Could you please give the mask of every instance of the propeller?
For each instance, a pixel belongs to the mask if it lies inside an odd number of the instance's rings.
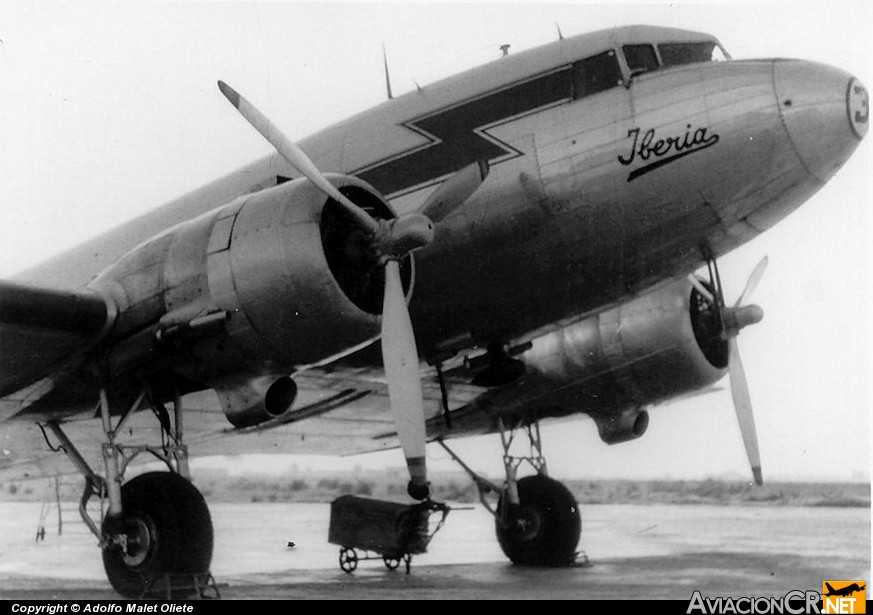
[[[726,306],[720,283],[715,287],[714,293],[704,286],[696,276],[692,275],[688,278],[694,286],[707,301],[711,309],[716,309],[721,329],[719,334],[722,339],[726,340],[728,348],[728,366],[731,392],[737,419],[754,480],[757,485],[763,485],[763,478],[752,406],[747,380],[739,352],[737,336],[744,327],[760,322],[763,317],[763,311],[757,304],[745,305],[761,280],[768,264],[768,259],[765,255],[756,266],[748,278],[744,289],[736,303],[730,307]]]
[[[421,212],[435,223],[439,223],[464,203],[479,187],[483,183],[489,172],[490,168],[487,161],[481,160],[462,168],[446,180],[430,195],[421,208]]]
[[[269,142],[286,161],[324,193],[345,208],[369,235],[371,244],[385,270],[385,285],[383,301],[381,338],[383,359],[393,416],[410,475],[408,491],[413,498],[423,500],[429,497],[425,458],[426,435],[422,392],[418,368],[418,354],[401,278],[399,261],[414,250],[427,246],[433,240],[433,223],[427,216],[417,213],[406,214],[391,220],[377,220],[355,204],[331,184],[304,152],[284,135],[268,118],[225,82],[219,81],[218,86],[222,93],[248,122]]]

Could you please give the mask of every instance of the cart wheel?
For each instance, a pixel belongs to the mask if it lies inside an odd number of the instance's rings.
[[[400,558],[391,557],[383,557],[383,561],[385,565],[388,570],[394,570],[398,568],[400,564],[401,560]]]
[[[358,566],[358,555],[354,549],[346,548],[340,548],[339,562],[340,568],[347,573],[351,574]]]

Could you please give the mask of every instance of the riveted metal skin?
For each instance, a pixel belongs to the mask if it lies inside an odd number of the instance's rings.
[[[646,399],[650,404],[709,379],[705,367],[684,374],[680,364],[692,356],[680,353],[673,371],[653,361],[650,377],[635,372],[648,361],[644,350],[683,330],[664,312],[644,307],[652,292],[745,244],[784,218],[817,192],[858,146],[869,125],[869,97],[864,85],[843,70],[811,62],[777,59],[702,61],[632,73],[623,47],[687,42],[719,45],[709,34],[635,25],[592,33],[510,56],[389,101],[301,140],[300,146],[320,170],[342,169],[350,174],[330,180],[384,205],[382,194],[400,214],[417,211],[457,170],[484,160],[490,172],[468,199],[440,215],[431,244],[415,252],[416,289],[409,308],[422,361],[501,344],[516,346],[565,328],[598,340],[597,355],[616,387],[601,391],[605,378],[560,381],[561,390],[581,390],[584,403],[564,400],[549,412],[623,410]],[[325,197],[303,181],[271,188],[296,172],[273,154],[23,274],[22,280],[49,287],[94,287],[118,314],[100,349],[103,372],[128,374],[139,367],[186,378],[188,388],[222,385],[228,378],[276,376],[353,351],[376,336],[380,299],[353,287],[372,272],[366,261],[347,255],[357,244],[340,239],[324,250]],[[578,88],[579,69],[596,56],[614,63],[606,88],[589,91]],[[155,349],[155,333],[167,329],[166,343]],[[381,364],[372,352],[370,366]]]
[[[659,403],[699,391],[719,381],[727,372],[727,343],[702,326],[697,318],[699,294],[687,277],[664,285],[631,301],[534,338],[529,348],[516,356],[524,363],[526,373],[512,384],[489,391],[484,403],[501,409],[500,416],[505,423],[524,425],[540,419],[568,417],[582,411],[592,417],[604,442],[613,444],[636,439],[646,432],[649,422],[648,410]],[[452,417],[452,428],[467,433],[489,433],[498,430],[497,414],[479,411],[478,400],[471,403],[469,411]],[[435,437],[451,435],[440,415],[430,420],[429,433]]]
[[[632,301],[533,340],[533,347],[520,356],[529,369],[547,379],[558,382],[585,382],[579,393],[584,399],[584,407],[594,415],[606,415],[630,409],[636,409],[705,387],[719,380],[725,373],[725,365],[714,365],[703,352],[696,337],[691,316],[691,299],[693,288],[688,280],[681,280]]]
[[[328,263],[323,244],[322,210],[329,199],[306,180],[297,180],[242,198],[167,231],[131,251],[90,285],[111,297],[120,308],[112,334],[114,343],[105,363],[114,375],[136,368],[143,359],[165,354],[174,371],[191,381],[226,392],[219,397],[229,416],[237,416],[264,401],[255,399],[280,378],[300,367],[335,357],[379,335],[380,315],[361,308],[343,291]],[[331,181],[389,215],[391,211],[368,185],[352,178],[329,176]],[[248,425],[253,422],[246,417],[237,422]],[[276,413],[265,412],[262,418],[269,418]]]
[[[541,382],[543,390],[554,389],[557,383],[573,383],[564,387],[558,404],[554,398],[541,410],[544,416],[552,415],[554,406],[569,409],[576,405],[595,418],[601,439],[611,444],[637,438],[645,433],[648,423],[647,407],[706,387],[720,380],[726,373],[726,364],[714,364],[701,349],[692,316],[692,294],[696,292],[688,281],[683,279],[641,296],[634,300],[535,339],[531,348],[520,356],[530,373],[530,379]]]

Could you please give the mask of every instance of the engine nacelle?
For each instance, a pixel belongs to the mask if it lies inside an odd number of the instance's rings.
[[[520,356],[530,371],[552,382],[572,383],[569,388],[580,409],[595,418],[601,438],[608,443],[622,442],[642,436],[649,423],[644,407],[684,395],[713,384],[724,376],[727,365],[727,344],[708,321],[706,307],[699,293],[687,279],[682,279],[599,314],[534,340],[532,348]]]
[[[132,250],[91,284],[117,301],[118,315],[111,333],[113,350],[106,362],[114,373],[133,369],[148,356],[152,366],[161,352],[164,366],[196,386],[216,388],[230,422],[240,426],[275,417],[286,410],[271,406],[269,397],[279,375],[289,375],[295,367],[327,361],[378,337],[385,272],[370,249],[369,237],[344,209],[306,180],[296,180],[236,200],[199,217],[172,228]],[[376,218],[393,218],[394,212],[369,185],[350,176],[327,176],[345,195]],[[411,260],[401,267],[406,288],[411,284]]]

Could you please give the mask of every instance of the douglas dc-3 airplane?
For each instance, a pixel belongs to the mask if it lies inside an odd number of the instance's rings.
[[[823,596],[848,596],[856,592],[863,591],[866,586],[853,583],[847,585],[839,589],[834,589],[832,585],[828,583],[824,583],[828,591]]]
[[[188,479],[188,448],[199,455],[253,452],[347,454],[400,447],[408,464],[410,497],[428,503],[425,445],[476,434],[499,433],[505,450],[505,484],[496,486],[468,469],[495,520],[497,537],[508,558],[519,565],[558,566],[573,562],[582,527],[577,504],[567,488],[547,475],[539,437],[539,421],[586,414],[608,444],[643,436],[651,406],[705,391],[727,374],[754,480],[763,481],[752,411],[736,339],[741,329],[762,319],[762,309],[747,302],[767,263],[756,267],[739,299],[728,300],[720,284],[716,260],[774,225],[818,191],[850,156],[868,130],[868,93],[859,81],[841,70],[812,62],[782,59],[733,60],[710,34],[635,25],[568,38],[507,57],[398,97],[294,144],[229,84],[217,84],[229,102],[227,122],[248,121],[278,152],[0,284],[0,411],[4,477],[79,471],[86,477],[80,512],[99,542],[108,579],[121,595],[136,596],[156,578],[210,570],[214,532],[205,500]],[[170,469],[123,480],[131,461],[156,457]],[[510,448],[518,433],[531,445],[527,455]],[[522,478],[519,468],[525,460],[536,470]],[[106,515],[88,510],[94,499]]]

